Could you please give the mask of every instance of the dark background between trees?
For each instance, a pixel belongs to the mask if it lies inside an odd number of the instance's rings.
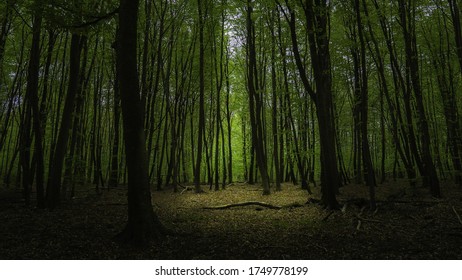
[[[380,1],[376,0],[322,1],[183,0],[107,1],[79,0],[4,0],[0,5],[0,173],[3,190],[19,190],[26,207],[59,211],[81,192],[93,189],[98,193],[128,187],[128,223],[117,237],[126,243],[142,244],[172,233],[162,223],[152,205],[151,190],[171,189],[181,194],[191,188],[197,195],[210,190],[220,191],[242,182],[261,185],[261,194],[267,195],[281,190],[281,185],[288,182],[305,190],[305,201],[313,194],[324,209],[337,210],[347,204],[336,196],[350,184],[367,187],[365,206],[373,214],[382,200],[376,197],[376,190],[394,184],[413,198],[427,195],[437,199],[444,197],[447,185],[462,188],[462,145],[459,109],[462,75],[462,35],[459,0]]]

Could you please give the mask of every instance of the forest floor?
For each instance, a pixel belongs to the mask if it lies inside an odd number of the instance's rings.
[[[283,183],[283,190],[264,197],[257,185],[234,184],[221,191],[207,191],[201,194],[186,191],[174,193],[171,189],[153,193],[154,207],[163,223],[174,233],[147,247],[135,249],[115,242],[113,237],[123,228],[127,219],[127,205],[126,188],[106,190],[99,194],[92,190],[80,191],[73,200],[52,211],[24,207],[19,190],[0,190],[0,259],[462,259],[462,222],[459,217],[462,213],[462,191],[451,184],[446,184],[442,187],[443,199],[430,198],[426,189],[418,189],[411,192],[404,181],[384,184],[377,188],[378,209],[372,212],[366,207],[367,187],[352,185],[343,187],[338,197],[339,202],[346,205],[342,211],[331,212],[316,204],[308,203],[309,195],[298,186]],[[203,208],[250,201],[256,201],[282,207],[278,210],[254,204],[223,209],[207,209]],[[315,188],[314,197],[319,197],[319,188]]]

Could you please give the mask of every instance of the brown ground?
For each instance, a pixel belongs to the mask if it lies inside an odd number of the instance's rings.
[[[427,195],[427,190],[419,189],[412,192],[402,182],[378,186],[379,207],[376,212],[369,211],[360,198],[367,198],[367,187],[354,185],[343,187],[338,198],[341,203],[349,202],[345,211],[330,212],[315,204],[305,204],[309,197],[306,192],[293,185],[285,184],[282,191],[263,197],[258,186],[241,185],[237,184],[219,192],[209,191],[203,194],[195,194],[190,191],[174,194],[170,189],[160,192],[152,192],[155,208],[165,225],[176,233],[143,249],[133,249],[114,242],[112,237],[123,228],[126,218],[126,190],[122,188],[103,192],[99,196],[92,191],[81,191],[75,199],[52,212],[24,207],[18,191],[6,190],[0,192],[0,259],[7,259],[462,259],[462,223],[455,212],[462,216],[462,191],[450,184],[443,186],[444,199],[436,200]],[[284,207],[278,210],[252,205],[219,210],[211,210],[202,208],[245,201],[260,201]]]

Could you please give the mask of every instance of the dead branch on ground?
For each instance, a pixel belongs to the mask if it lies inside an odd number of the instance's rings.
[[[233,207],[248,206],[252,205],[264,207],[271,209],[281,209],[284,207],[280,206],[274,205],[263,202],[255,201],[248,201],[246,202],[242,202],[238,203],[230,204],[215,206],[207,206],[202,208],[204,209],[219,210],[232,208]]]
[[[452,206],[452,208],[458,219],[461,224],[462,224],[462,221],[460,216],[456,210],[454,206]]]
[[[331,211],[321,220],[323,221],[327,221],[327,220],[334,212],[335,211]]]

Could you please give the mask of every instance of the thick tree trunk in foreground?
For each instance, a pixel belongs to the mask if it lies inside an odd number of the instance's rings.
[[[152,208],[151,196],[149,184],[147,157],[145,145],[144,120],[142,104],[139,93],[139,85],[137,67],[137,24],[139,0],[121,0],[119,16],[120,31],[117,46],[117,65],[119,73],[119,83],[123,122],[127,169],[128,173],[128,222],[125,228],[118,236],[122,241],[133,244],[139,245],[147,243],[151,240],[158,237],[162,231],[162,226]]]

